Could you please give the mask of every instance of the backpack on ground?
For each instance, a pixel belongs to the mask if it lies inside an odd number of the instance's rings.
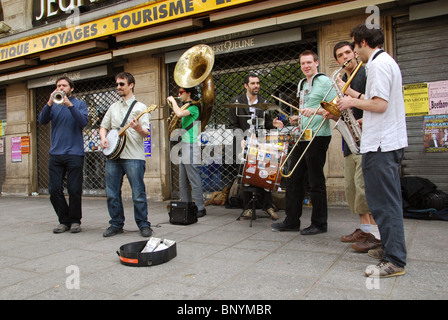
[[[403,216],[406,218],[433,220],[448,220],[448,194],[438,189],[436,185],[426,178],[416,177],[403,177],[401,180],[401,186],[403,202]]]

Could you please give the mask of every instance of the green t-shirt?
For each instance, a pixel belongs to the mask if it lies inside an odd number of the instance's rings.
[[[332,83],[329,77],[325,76],[319,76],[314,79],[314,81],[310,92],[309,87],[308,81],[305,80],[302,90],[304,94],[300,94],[301,99],[303,95],[303,101],[300,102],[300,108],[311,108],[316,109],[324,98],[327,93],[330,89]],[[330,122],[327,118],[317,135],[318,136],[331,136],[331,131]],[[313,120],[308,129],[313,129],[312,133],[314,136],[320,124],[322,123],[323,117],[319,115],[316,115]],[[324,101],[329,101],[333,100],[336,96],[336,92],[333,88]],[[311,118],[303,116],[302,121],[302,128],[305,128]]]
[[[190,127],[188,131],[184,134],[182,136],[182,141],[188,143],[193,143],[197,142],[197,139],[199,131],[199,123],[197,124],[193,124],[193,126],[191,126],[190,125],[195,121],[197,121],[199,117],[199,109],[196,105],[192,105],[187,109],[190,113],[190,115],[182,118],[181,126],[183,130],[184,129]]]

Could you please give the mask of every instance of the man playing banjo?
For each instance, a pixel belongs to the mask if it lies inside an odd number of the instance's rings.
[[[149,135],[149,128],[150,118],[149,114],[140,114],[147,108],[144,104],[136,101],[134,95],[135,80],[132,74],[123,71],[115,76],[117,89],[122,99],[112,104],[106,113],[102,121],[99,132],[101,140],[100,146],[104,149],[109,148],[113,141],[108,141],[108,132],[119,129],[125,124],[123,120],[128,116],[130,129],[126,131],[125,143],[120,155],[113,159],[109,158],[106,163],[106,184],[107,204],[110,217],[110,226],[103,234],[104,237],[109,237],[123,232],[124,220],[124,212],[121,195],[121,190],[124,174],[128,178],[132,191],[132,197],[134,205],[134,216],[136,223],[143,237],[150,237],[152,233],[151,225],[147,218],[147,202],[145,186],[143,179],[146,167],[144,147],[143,139]]]

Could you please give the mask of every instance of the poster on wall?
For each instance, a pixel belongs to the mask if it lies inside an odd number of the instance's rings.
[[[148,130],[149,130],[149,134],[148,136],[144,138],[144,145],[145,157],[151,157],[151,125],[150,123]]]
[[[6,123],[7,125],[6,120],[0,120],[0,136],[5,136],[5,133]]]
[[[21,137],[11,137],[11,161],[14,162],[20,162],[22,161],[21,144]]]
[[[417,84],[409,84],[403,86],[403,93],[404,97],[405,107],[406,116],[419,116],[428,114],[428,83],[419,83]]]
[[[424,151],[428,153],[444,152],[448,152],[448,114],[441,115],[428,115],[424,116],[423,128],[424,136],[423,141],[424,147]]]
[[[429,106],[429,115],[440,114],[448,114],[448,81],[439,81],[437,82],[432,82],[428,84]]]
[[[30,136],[22,136],[21,139],[21,153],[24,154],[30,154]]]

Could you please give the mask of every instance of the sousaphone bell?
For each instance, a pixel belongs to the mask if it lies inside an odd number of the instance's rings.
[[[211,73],[214,63],[214,52],[208,45],[200,44],[188,49],[180,58],[175,66],[174,75],[174,80],[179,87],[186,88],[190,88],[201,84],[201,97],[200,101],[193,101],[193,104],[201,103],[199,120],[201,121],[201,131],[203,131],[211,116],[213,108],[215,95],[214,92],[214,82]],[[169,134],[173,131],[176,126],[178,118],[172,113],[168,120],[169,122]],[[185,109],[189,107],[191,103],[187,103],[181,107]]]

